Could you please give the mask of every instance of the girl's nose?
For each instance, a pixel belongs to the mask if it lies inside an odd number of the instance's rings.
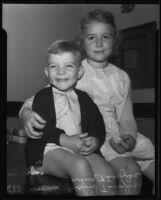
[[[102,39],[101,38],[97,38],[96,43],[97,48],[98,47],[102,46]]]

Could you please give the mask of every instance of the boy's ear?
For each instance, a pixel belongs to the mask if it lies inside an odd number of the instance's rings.
[[[46,76],[47,78],[48,76],[48,69],[49,68],[45,67],[44,72]]]
[[[81,66],[80,65],[78,75],[78,79],[79,81],[82,77],[84,73],[84,68],[85,67]]]

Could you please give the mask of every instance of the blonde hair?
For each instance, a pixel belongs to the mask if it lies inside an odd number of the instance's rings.
[[[73,54],[75,57],[80,67],[81,60],[82,62],[82,57],[80,49],[75,43],[71,41],[65,40],[61,39],[63,40],[58,40],[52,43],[47,50],[47,54],[48,56],[52,54],[61,54],[69,52]]]
[[[114,40],[113,50],[111,56],[111,57],[116,53],[120,44],[122,39],[122,32],[117,30],[115,21],[114,17],[112,13],[106,10],[98,9],[97,9],[90,12],[83,18],[82,19],[80,23],[81,32],[80,34],[74,41],[81,49],[82,53],[84,56],[85,58],[85,50],[83,48],[83,34],[86,29],[88,25],[89,24],[93,22],[97,22],[109,24],[111,25],[114,31],[114,36],[113,34]]]

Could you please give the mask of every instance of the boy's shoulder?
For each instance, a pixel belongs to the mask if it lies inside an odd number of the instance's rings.
[[[92,101],[93,102],[92,98],[87,94],[89,93],[86,93],[86,92],[75,88],[74,90],[78,96],[78,98],[79,98],[86,101],[91,102]]]
[[[51,92],[52,90],[52,88],[50,87],[45,87],[41,89],[36,92],[35,96],[42,96],[46,95],[46,94]]]
[[[80,105],[82,105],[82,107],[84,107],[86,111],[85,112],[88,110],[88,111],[92,109],[93,111],[91,112],[95,112],[96,108],[97,107],[98,107],[93,100],[88,94],[88,93],[85,92],[81,90],[75,88],[74,90],[78,97]]]
[[[75,88],[74,90],[76,93],[78,95],[86,97],[90,97],[89,96],[86,92]]]

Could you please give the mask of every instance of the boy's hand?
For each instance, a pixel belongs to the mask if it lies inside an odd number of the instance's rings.
[[[85,141],[84,143],[83,138],[87,137],[88,133],[83,133],[85,134],[79,134],[70,136],[65,134],[62,134],[60,137],[60,144],[61,146],[72,150],[76,153],[79,153],[81,148],[85,145]]]
[[[122,134],[121,139],[119,143],[116,143],[112,137],[109,141],[109,143],[111,146],[117,153],[122,154],[128,151],[132,151],[134,149],[136,142],[136,141],[133,136],[129,135],[123,135]]]
[[[33,139],[37,139],[41,138],[42,132],[38,132],[33,128],[42,129],[45,127],[46,121],[39,116],[38,114],[31,110],[27,108],[23,108],[25,109],[23,110],[20,117],[22,120],[24,127],[27,136]]]
[[[92,153],[98,148],[99,144],[99,142],[97,138],[92,136],[90,137],[85,138],[81,139],[83,140],[85,145],[83,146],[82,147],[79,153],[81,155],[88,155]]]

